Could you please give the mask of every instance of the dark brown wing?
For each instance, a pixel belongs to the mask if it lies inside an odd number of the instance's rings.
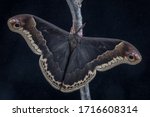
[[[40,57],[39,61],[40,67],[45,77],[51,85],[55,87],[56,89],[60,89],[61,83],[63,79],[64,73],[70,52],[69,47],[68,41],[69,33],[48,22],[38,17],[32,15],[26,14],[21,14],[23,15],[18,15],[13,17],[9,19],[8,24],[8,25],[10,29],[11,30],[18,33],[22,35],[31,49],[35,54],[40,55]],[[14,25],[17,24],[16,26]]]
[[[56,89],[60,89],[61,83],[62,82],[65,69],[66,65],[68,61],[69,53],[70,52],[69,49],[68,39],[69,33],[57,27],[52,24],[45,21],[39,18],[34,16],[35,22],[36,22],[36,26],[37,30],[39,30],[46,41],[46,44],[42,47],[43,55],[41,56],[39,61],[41,69],[44,75],[51,85],[55,87]]]
[[[65,92],[69,92],[78,89],[83,86],[89,82],[94,78],[96,74],[96,70],[100,71],[104,71],[118,64],[119,64],[119,59],[120,61],[122,60],[121,55],[117,49],[117,46],[121,46],[121,40],[104,38],[89,38],[83,37],[85,38],[80,39],[79,38],[80,42],[73,52],[71,56],[67,70],[61,90]],[[109,64],[111,65],[108,65]]]

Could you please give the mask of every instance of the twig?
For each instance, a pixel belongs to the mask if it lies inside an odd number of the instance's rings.
[[[90,89],[89,88],[89,84],[87,84],[87,85],[80,89],[80,95],[82,100],[91,100]]]
[[[69,6],[71,13],[73,22],[72,20],[72,24],[71,33],[75,33],[82,25],[82,21],[81,8],[82,1],[80,0],[66,0]],[[78,33],[78,35],[82,36],[83,35],[82,30],[82,28]]]
[[[72,27],[70,33],[74,34],[74,33],[78,32],[76,33],[80,36],[83,36],[83,30],[79,28],[83,27],[82,26],[82,18],[81,11],[82,1],[84,0],[66,0],[69,6],[71,13],[73,21],[72,22]],[[80,89],[80,93],[82,101],[83,100],[89,100],[91,99],[89,87],[89,84],[87,84],[87,85]]]

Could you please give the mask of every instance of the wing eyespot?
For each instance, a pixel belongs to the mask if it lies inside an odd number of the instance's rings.
[[[17,22],[15,25],[16,28],[19,28],[20,26],[19,22],[18,24]]]
[[[21,27],[20,24],[21,23],[16,23],[12,26],[16,29],[17,29]]]
[[[131,54],[128,55],[128,59],[130,62],[134,62],[135,60],[135,56]]]

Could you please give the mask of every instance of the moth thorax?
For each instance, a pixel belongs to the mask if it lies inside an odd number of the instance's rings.
[[[78,43],[77,37],[74,35],[70,35],[69,38],[69,45],[71,49],[72,52],[76,47]]]

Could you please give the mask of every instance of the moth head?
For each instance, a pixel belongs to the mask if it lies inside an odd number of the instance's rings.
[[[35,23],[33,19],[32,20],[32,15],[29,15],[25,14],[23,15],[17,15],[13,17],[10,18],[7,23],[10,30],[14,32],[19,32],[23,30],[24,29],[28,29],[29,27],[32,28],[33,27]]]
[[[124,57],[126,63],[132,65],[134,65],[140,63],[142,59],[142,57],[139,51],[131,44],[127,42],[123,42],[122,53]]]

